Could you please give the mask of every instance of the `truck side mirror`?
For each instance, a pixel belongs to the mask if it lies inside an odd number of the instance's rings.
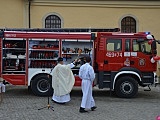
[[[157,55],[157,50],[152,50],[152,54]]]
[[[160,40],[157,40],[157,43],[160,44]]]
[[[152,49],[152,50],[156,50],[157,49],[156,45],[156,41],[154,40],[151,45]]]

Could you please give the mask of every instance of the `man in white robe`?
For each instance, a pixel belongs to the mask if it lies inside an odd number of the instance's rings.
[[[83,96],[82,97],[81,108],[80,106],[79,112],[81,113],[88,112],[84,109],[91,109],[93,112],[97,107],[95,106],[95,102],[92,95],[92,84],[95,78],[95,74],[92,66],[90,65],[91,59],[88,55],[85,60],[87,62],[81,66],[79,72],[79,76],[82,80],[82,86],[81,84]]]
[[[70,95],[70,93],[72,89],[75,82],[75,79],[73,74],[71,70],[71,68],[75,66],[75,61],[72,63],[67,65],[63,65],[63,58],[59,57],[61,58],[58,58],[58,63],[54,68],[51,73],[52,77],[52,86],[54,90],[52,98],[52,100],[56,102],[57,103],[65,103],[70,101],[71,100]]]

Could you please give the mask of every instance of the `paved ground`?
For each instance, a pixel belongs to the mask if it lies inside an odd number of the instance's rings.
[[[32,93],[28,92],[27,87],[19,86],[7,86],[5,95],[3,101],[0,105],[0,120],[155,120],[156,116],[160,114],[160,87],[152,87],[152,91],[145,91],[141,88],[140,87],[138,95],[136,98],[128,99],[117,98],[117,97],[113,95],[110,98],[108,90],[99,90],[95,88],[93,92],[97,107],[98,107],[96,111],[91,111],[88,113],[79,113],[78,111],[80,106],[81,98],[81,90],[76,88],[77,89],[74,88],[71,94],[71,96],[72,100],[67,104],[63,105],[56,104],[51,101],[51,98],[49,98],[50,105],[54,107],[54,112],[50,109],[46,108],[41,110],[37,110],[42,107],[47,107],[47,97],[42,97],[34,96]]]

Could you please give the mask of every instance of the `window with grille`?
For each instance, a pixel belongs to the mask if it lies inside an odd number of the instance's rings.
[[[121,32],[126,33],[136,33],[136,21],[133,17],[127,16],[128,17],[124,17],[121,21]]]
[[[45,22],[45,28],[61,28],[61,19],[56,15],[50,15],[46,17]]]

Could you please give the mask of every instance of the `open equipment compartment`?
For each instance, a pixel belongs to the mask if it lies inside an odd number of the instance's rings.
[[[78,75],[80,66],[84,64],[83,58],[86,56],[90,56],[92,60],[93,56],[92,57],[93,53],[92,55],[93,51],[93,41],[91,40],[74,40],[64,39],[66,40],[62,40],[62,55],[64,63],[64,64],[68,64],[72,62],[76,59],[81,59],[81,62],[77,64],[74,68],[72,68],[73,73],[75,76]]]

